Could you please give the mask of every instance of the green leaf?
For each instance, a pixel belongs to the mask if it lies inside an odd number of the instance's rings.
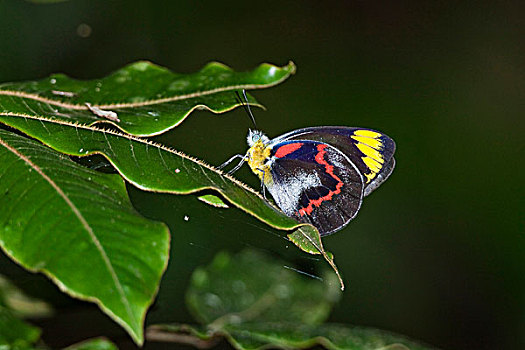
[[[31,348],[34,343],[40,338],[40,330],[37,328],[30,325],[15,317],[7,307],[0,306],[0,348],[5,349],[22,349]]]
[[[210,265],[196,270],[192,277],[192,282],[187,293],[187,304],[198,320],[205,325],[197,327],[189,325],[171,324],[149,326],[146,334],[147,340],[173,342],[204,346],[212,345],[224,337],[237,349],[251,350],[272,348],[291,349],[307,349],[318,345],[327,349],[342,350],[430,350],[431,348],[412,341],[405,337],[381,330],[337,324],[321,324],[327,317],[333,305],[340,295],[340,291],[332,286],[337,284],[329,281],[322,283],[316,280],[305,280],[303,276],[286,269],[283,263],[253,251],[245,251],[234,256],[224,253],[218,254]]]
[[[27,117],[7,116],[0,116],[0,120],[40,140],[61,152],[79,156],[100,153],[107,157],[122,175],[126,179],[141,189],[158,192],[185,194],[207,189],[214,189],[220,192],[235,205],[276,228],[287,229],[297,228],[299,224],[268,203],[255,191],[231,177],[195,159],[178,152],[144,140],[91,127],[63,124],[41,118],[39,120]],[[289,236],[290,240],[307,252],[313,254],[322,254],[336,272],[342,287],[343,283],[332,257],[325,252],[318,231],[311,226],[303,225],[294,233]]]
[[[173,324],[169,325],[155,325],[148,328],[146,337],[150,341],[159,341],[191,344],[203,348],[208,348],[224,337],[237,349],[244,350],[255,350],[272,348],[285,349],[309,349],[318,346],[331,350],[436,350],[436,348],[414,341],[404,336],[378,329],[362,327],[357,327],[340,324],[306,325],[298,323],[274,322],[258,322],[256,323],[245,323],[238,325],[226,325],[223,329],[210,332],[194,326]]]
[[[220,198],[214,195],[208,194],[197,197],[199,200],[209,205],[220,208],[229,208],[229,206]]]
[[[302,241],[298,239],[292,241],[308,252],[321,252],[337,274],[342,287],[343,284],[333,260],[324,250],[318,231],[311,226],[299,223],[288,217],[267,201],[257,192],[232,177],[205,163],[182,153],[151,142],[146,140],[90,126],[71,124],[56,120],[50,120],[44,117],[35,117],[24,115],[0,114],[0,122],[15,128],[43,142],[57,151],[76,156],[84,156],[94,154],[101,154],[108,159],[123,177],[138,188],[149,191],[182,194],[187,194],[209,189],[216,190],[232,204],[263,221],[275,228],[289,230],[301,227],[293,237],[305,237]]]
[[[68,158],[34,141],[0,129],[0,214],[0,246],[11,258],[29,270],[46,274],[64,291],[75,297],[95,302],[105,312],[126,329],[137,343],[141,344],[143,340],[143,324],[146,311],[156,293],[161,276],[167,264],[169,249],[169,233],[164,224],[153,222],[142,217],[134,210],[127,196],[124,183],[118,175],[103,174],[78,165]]]
[[[67,347],[63,350],[118,350],[117,346],[110,341],[104,338],[97,338],[93,339],[90,339]]]
[[[403,336],[372,328],[354,327],[339,324],[309,325],[294,323],[274,322],[276,323],[258,323],[238,325],[227,325],[226,330],[226,336],[236,349],[259,349],[269,347],[287,349],[307,349],[319,344],[327,349],[335,350],[430,350],[434,348],[413,341]]]
[[[148,62],[141,61],[129,65],[104,78],[86,81],[78,81],[61,74],[56,74],[44,80],[16,83],[7,83],[0,85],[0,113],[24,114],[32,116],[44,116],[66,122],[90,125],[98,123],[110,123],[130,134],[143,136],[159,134],[178,125],[195,109],[205,109],[217,113],[223,113],[240,105],[233,90],[266,88],[278,84],[295,72],[295,65],[291,62],[283,67],[266,64],[262,64],[253,70],[246,72],[235,72],[225,65],[216,62],[210,63],[197,73],[191,74],[178,74]],[[249,103],[257,105],[253,97],[248,96]]]
[[[0,115],[0,121],[21,131],[39,140],[60,152],[76,156],[85,156],[93,154],[101,154],[107,158],[121,175],[128,181],[137,187],[148,191],[181,194],[187,194],[209,189],[217,190],[228,200],[239,207],[275,227],[287,229],[292,229],[301,225],[264,200],[260,194],[232,177],[227,175],[205,163],[182,153],[147,140],[89,126],[65,124],[56,120],[48,120],[44,118],[39,118],[12,116],[4,116]]]
[[[254,251],[246,250],[235,256],[223,253],[217,255],[209,267],[196,269],[187,293],[187,305],[198,320],[212,329],[218,330],[227,324],[233,323],[237,324],[255,321],[278,321],[299,322],[307,324],[317,324],[325,320],[333,304],[339,299],[340,293],[337,283],[333,283],[327,275],[326,281],[322,282],[317,279],[306,278],[302,275],[287,268],[285,263],[276,261]]]
[[[198,73],[187,75],[176,74],[147,62],[136,62],[103,79],[80,82],[61,75],[56,75],[38,82],[8,83],[0,86],[0,120],[38,139],[55,149],[68,154],[81,156],[100,152],[114,164],[123,177],[140,188],[149,191],[176,193],[191,193],[205,189],[213,189],[221,192],[228,201],[272,226],[281,229],[294,229],[300,225],[294,220],[286,217],[274,207],[263,201],[256,192],[214,168],[180,153],[130,137],[113,133],[111,139],[120,138],[119,147],[112,147],[111,141],[92,138],[95,144],[84,144],[86,129],[105,137],[111,133],[88,127],[101,122],[112,123],[123,130],[140,135],[157,134],[177,125],[195,108],[206,108],[218,113],[234,108],[239,104],[231,90],[263,88],[278,84],[290,76],[295,70],[293,63],[281,68],[266,64],[261,65],[253,71],[237,73],[221,64],[210,63]],[[314,228],[303,227],[289,238],[304,251],[315,254],[321,253],[338,275],[342,290],[344,285],[332,257],[324,251],[319,234]],[[48,124],[62,125],[61,135],[53,135]],[[173,173],[181,172],[182,166],[189,167],[184,175],[174,177]],[[151,157],[147,151],[155,147],[160,155]],[[165,157],[177,159],[165,164]],[[248,97],[250,103],[255,103],[252,97]],[[197,176],[193,180],[188,176]]]

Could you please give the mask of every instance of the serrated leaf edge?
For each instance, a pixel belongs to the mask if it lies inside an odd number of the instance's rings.
[[[67,126],[105,133],[113,135],[156,147],[185,159],[189,160],[209,170],[217,173],[227,179],[231,181],[238,186],[260,198],[267,205],[276,211],[283,213],[278,208],[264,198],[261,194],[239,180],[217,168],[203,161],[182,152],[140,137],[111,130],[99,128],[95,126],[71,122],[39,116],[33,116],[20,113],[0,112],[0,115],[27,118],[35,120],[41,120],[62,125]],[[271,226],[275,228],[288,231],[297,229],[303,226],[310,226],[314,228],[316,234],[320,235],[316,228],[306,223],[298,223],[294,226],[288,227],[280,227],[263,220],[265,219],[231,201],[220,189],[210,186],[204,186],[202,188],[185,192],[179,191],[169,191],[165,193],[184,194],[189,194],[198,192],[208,189],[221,193],[231,204]],[[308,235],[304,234],[300,231],[324,257],[337,275],[341,285],[341,289],[344,290],[344,283],[340,274],[333,260],[329,258],[322,245],[322,241],[320,238],[321,245],[316,244]],[[125,174],[121,172],[111,159],[101,152],[96,151],[85,155],[98,154],[102,155],[112,164],[122,177],[135,186],[140,189],[151,192],[161,192],[142,186],[127,178]],[[51,146],[42,141],[45,145]]]
[[[249,90],[271,87],[279,84],[288,78],[292,74],[295,72],[295,64],[291,61],[285,66],[281,67],[269,65],[281,69],[289,68],[290,72],[278,80],[267,84],[242,84],[225,86],[203,91],[199,91],[187,94],[179,95],[157,99],[137,102],[116,103],[108,104],[92,104],[93,107],[97,107],[101,109],[133,108],[159,104],[198,97],[227,91],[244,89]],[[40,94],[29,93],[17,90],[0,90],[0,95],[12,96],[16,97],[27,98],[59,107],[76,110],[88,110],[87,106],[83,104],[73,104],[44,97],[39,95]]]
[[[38,117],[19,113],[9,113],[0,112],[0,115],[25,118],[53,123],[108,134],[156,147],[170,153],[174,154],[179,157],[186,159],[220,175],[247,191],[263,200],[266,204],[278,212],[281,210],[269,202],[258,192],[234,177],[211,165],[201,160],[174,149],[147,139],[124,133],[112,130],[100,128],[96,126],[70,122],[39,116]],[[95,154],[99,154],[105,157],[115,168],[124,179],[138,188],[150,192],[156,192],[180,194],[190,194],[202,191],[208,189],[216,191],[222,195],[231,203],[242,210],[256,217],[266,223],[264,219],[240,207],[234,203],[218,188],[209,186],[204,186],[197,190],[191,190],[186,192],[182,191],[159,191],[143,186],[128,179],[112,161],[111,159],[101,152],[96,151],[82,156]],[[297,223],[297,225],[288,228],[276,226],[268,223],[272,227],[285,230],[293,230],[297,228],[308,224]],[[54,148],[44,141],[40,140],[43,143],[52,148]]]
[[[80,211],[63,191],[39,166],[35,164],[27,157],[19,152],[0,138],[0,144],[21,159],[34,170],[48,183],[53,187],[58,194],[63,199],[73,212],[91,238],[100,254],[117,288],[121,301],[124,305],[131,320],[136,324],[137,321],[131,309],[119,279],[104,249],[89,224],[85,219]],[[131,334],[134,339],[139,345],[143,343],[143,337],[139,329],[139,334],[123,320],[104,305],[98,298],[84,295],[73,291],[56,278],[53,273],[46,269],[30,268],[23,266],[31,271],[38,272],[40,271],[44,273],[64,292],[77,298],[95,303]],[[14,261],[19,262],[8,250],[2,247],[2,250]],[[140,323],[142,325],[145,317],[145,312],[144,312]],[[163,270],[167,267],[166,263]]]

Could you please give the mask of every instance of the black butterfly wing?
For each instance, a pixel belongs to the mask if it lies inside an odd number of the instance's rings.
[[[315,141],[303,140],[299,142],[291,141],[275,144],[272,149],[272,159],[270,169],[272,182],[265,184],[278,206],[289,216],[293,217],[302,222],[310,223],[316,227],[322,235],[330,234],[342,228],[355,217],[361,205],[364,188],[363,178],[356,166],[351,162],[345,154],[328,144]]]
[[[363,176],[365,184],[364,196],[368,195],[389,177],[395,166],[395,160],[393,156],[395,151],[395,142],[388,136],[380,132],[371,129],[351,127],[322,126],[299,129],[282,135],[271,141],[276,143],[293,140],[310,140],[317,141],[329,144],[338,149],[348,157],[356,166]]]

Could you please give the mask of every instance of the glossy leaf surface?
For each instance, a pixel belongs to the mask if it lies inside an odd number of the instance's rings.
[[[43,116],[67,122],[91,125],[98,123],[110,123],[127,133],[143,136],[159,134],[174,127],[180,123],[195,109],[204,109],[217,113],[223,113],[240,105],[233,91],[243,89],[254,89],[270,87],[283,81],[296,71],[293,63],[280,67],[268,64],[262,64],[253,70],[246,72],[235,72],[225,65],[216,62],[210,63],[198,72],[193,74],[182,74],[174,73],[163,67],[142,61],[131,64],[115,72],[104,78],[86,81],[75,80],[62,74],[57,74],[39,81],[0,84],[0,113],[26,114],[33,116]],[[257,104],[253,97],[248,96],[249,104]],[[103,117],[112,113],[113,117]]]
[[[124,183],[118,175],[103,174],[78,165],[66,157],[37,142],[0,129],[0,225],[0,246],[14,260],[31,271],[42,272],[52,279],[62,290],[75,297],[95,302],[109,315],[126,329],[138,344],[143,340],[143,323],[146,311],[156,293],[161,276],[167,264],[169,245],[169,234],[165,225],[145,219],[134,210],[127,196]]]

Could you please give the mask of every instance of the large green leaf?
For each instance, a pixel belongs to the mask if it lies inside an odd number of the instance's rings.
[[[148,62],[136,62],[125,67],[104,78],[86,81],[78,81],[61,74],[56,74],[43,80],[17,83],[0,84],[0,113],[24,114],[34,116],[45,116],[58,120],[89,125],[102,122],[111,123],[127,133],[144,136],[159,134],[179,124],[195,109],[206,109],[216,113],[222,113],[240,105],[232,90],[265,88],[278,84],[294,73],[295,67],[292,62],[282,68],[265,63],[249,72],[235,72],[225,65],[216,62],[210,63],[197,73],[191,74],[178,74]],[[257,104],[252,97],[248,97],[250,103]]]
[[[338,324],[323,324],[340,293],[329,281],[321,282],[315,279],[307,279],[303,276],[286,268],[283,262],[252,251],[245,251],[233,256],[223,253],[218,254],[210,265],[196,270],[193,275],[192,282],[187,294],[187,305],[203,325],[199,327],[179,324],[155,325],[148,328],[146,338],[151,341],[181,342],[201,346],[210,346],[224,337],[237,349],[263,349],[267,348],[304,349],[319,345],[327,349],[342,350],[430,350],[431,348],[412,341],[402,336],[371,328],[355,327]]]
[[[187,293],[187,304],[198,320],[212,328],[221,329],[223,325],[231,323],[237,324],[254,320],[299,322],[307,324],[317,324],[325,320],[333,304],[339,299],[340,293],[337,282],[332,281],[329,274],[324,282],[306,277],[283,266],[287,266],[254,251],[246,250],[235,256],[224,253],[218,254],[209,266],[195,270],[190,288]]]
[[[164,224],[153,222],[142,217],[131,206],[122,179],[117,175],[102,174],[78,165],[66,157],[39,143],[0,129],[0,246],[14,260],[29,270],[43,272],[53,280],[62,290],[75,297],[95,302],[109,315],[126,329],[138,344],[143,342],[143,323],[146,311],[156,293],[161,276],[167,264],[169,245],[169,233]]]

